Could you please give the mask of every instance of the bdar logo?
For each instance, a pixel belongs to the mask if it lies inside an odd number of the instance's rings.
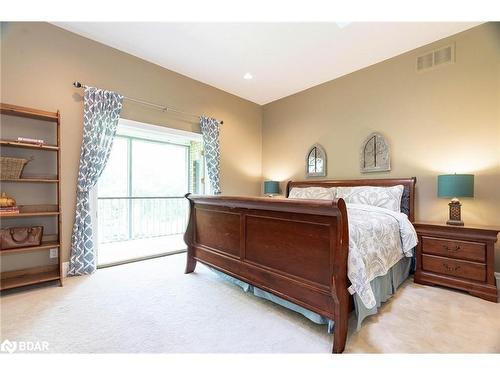
[[[5,352],[11,353],[15,352],[17,348],[17,344],[16,342],[12,342],[6,339],[7,340],[4,340],[0,346],[0,351]]]

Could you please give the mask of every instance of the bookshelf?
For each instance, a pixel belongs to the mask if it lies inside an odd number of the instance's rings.
[[[2,137],[7,134],[5,138],[0,139],[1,156],[28,157],[33,153],[37,153],[33,164],[39,163],[32,169],[45,171],[42,173],[23,173],[19,179],[0,179],[1,191],[8,190],[9,194],[18,201],[19,213],[1,214],[0,219],[1,228],[20,226],[44,225],[44,235],[42,239],[42,243],[38,246],[0,250],[2,264],[11,263],[15,265],[6,270],[2,269],[0,281],[0,291],[24,286],[56,281],[62,286],[63,282],[61,250],[61,234],[62,226],[60,173],[61,169],[60,140],[60,111],[52,112],[9,104],[0,103],[0,113],[2,117],[1,130]],[[18,136],[45,139],[43,145],[20,142],[16,140]],[[53,248],[57,250],[57,261],[48,255]],[[9,125],[5,118],[13,118],[13,122]],[[7,258],[16,257],[9,263]],[[45,156],[44,153],[53,154],[55,156]],[[42,202],[34,202],[37,198]],[[51,203],[43,202],[50,199]]]
[[[27,143],[20,142],[16,141],[0,140],[0,146],[7,146],[20,148],[37,149],[53,151],[58,151],[59,147],[56,145],[39,145]]]

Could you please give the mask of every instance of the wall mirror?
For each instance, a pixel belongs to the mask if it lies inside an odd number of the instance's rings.
[[[366,172],[389,171],[391,170],[390,161],[390,150],[388,142],[382,134],[376,132],[371,134],[366,138],[361,147],[361,155],[360,162],[361,172],[366,173]]]
[[[311,147],[307,153],[306,158],[306,177],[322,177],[326,176],[327,172],[327,158],[326,153],[323,147],[318,144],[316,144]]]

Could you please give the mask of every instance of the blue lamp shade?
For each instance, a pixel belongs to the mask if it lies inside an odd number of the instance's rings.
[[[470,174],[454,174],[450,175],[438,175],[438,197],[458,198],[459,197],[474,197],[474,175]]]
[[[279,182],[277,181],[264,181],[264,194],[268,195],[279,194]]]

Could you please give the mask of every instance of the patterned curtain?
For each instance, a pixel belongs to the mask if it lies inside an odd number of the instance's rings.
[[[84,90],[84,126],[77,186],[77,196],[75,220],[73,229],[70,261],[68,275],[81,275],[94,273],[96,267],[96,257],[93,240],[90,210],[90,191],[102,173],[109,157],[122,106],[123,96],[111,91],[102,90],[97,88],[90,87]]]
[[[210,181],[213,193],[217,195],[221,193],[220,186],[220,157],[219,134],[219,121],[215,119],[202,116],[200,118],[200,125],[203,138],[207,168]]]

